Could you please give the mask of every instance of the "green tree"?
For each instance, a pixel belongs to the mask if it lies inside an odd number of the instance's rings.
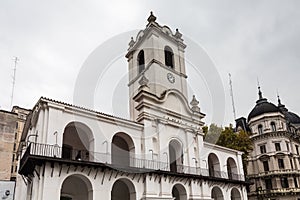
[[[247,166],[246,168],[247,162],[247,158],[249,154],[249,153],[252,149],[252,143],[251,141],[248,133],[244,131],[235,132],[234,129],[231,124],[223,129],[222,127],[219,127],[214,124],[212,124],[207,132],[205,136],[205,141],[207,142],[214,143],[218,145],[236,150],[244,152],[243,153],[242,157],[245,176],[247,173]]]

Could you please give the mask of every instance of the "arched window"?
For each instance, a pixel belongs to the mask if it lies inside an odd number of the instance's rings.
[[[213,153],[210,153],[208,157],[208,162],[209,176],[221,178],[220,165],[218,157]]]
[[[169,46],[167,46],[164,48],[165,58],[165,64],[166,66],[171,68],[174,69],[174,54],[172,50]]]
[[[174,197],[174,199],[179,200],[187,200],[187,196],[186,191],[183,185],[179,184],[177,184],[173,186],[172,193],[172,197]]]
[[[239,180],[238,172],[237,171],[237,167],[236,163],[233,158],[228,158],[227,161],[227,170],[228,178],[231,180]]]
[[[183,164],[183,152],[181,143],[174,139],[170,141],[169,146],[169,157],[170,167],[170,171],[175,172],[182,172]]]
[[[90,153],[93,152],[94,146],[93,139],[94,137],[92,132],[90,128],[86,125],[80,122],[71,122],[65,127],[63,135],[62,156],[63,159],[78,160],[82,160],[89,161],[93,160],[92,155],[91,157]]]
[[[219,187],[215,186],[215,188],[214,186],[211,192],[211,197],[215,200],[224,200],[224,197],[222,191]]]
[[[241,195],[238,189],[237,188],[233,188],[231,191],[231,200],[240,200],[241,199]]]
[[[116,166],[117,168],[118,166],[120,167],[133,166],[134,164],[133,160],[134,162],[133,155],[134,157],[135,147],[133,141],[130,136],[125,133],[119,132],[113,136],[111,147],[111,150],[112,164]]]
[[[133,184],[130,180],[122,178],[118,180],[113,184],[113,186],[111,192],[111,200],[136,200],[136,192],[135,188]]]
[[[271,129],[274,133],[276,130],[276,126],[275,122],[271,122],[270,125],[271,125]]]
[[[91,183],[88,178],[82,175],[74,174],[75,175],[68,176],[63,182],[60,192],[60,200],[85,199],[93,200],[93,188]]]
[[[138,63],[138,73],[140,74],[145,68],[145,61],[144,52],[145,51],[141,50],[138,55],[137,59]]]
[[[263,127],[260,123],[258,126],[258,132],[259,134],[263,134]]]

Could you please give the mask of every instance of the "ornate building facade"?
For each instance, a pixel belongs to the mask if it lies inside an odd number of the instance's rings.
[[[200,110],[199,103],[194,96],[189,104],[187,93],[187,76],[185,66],[184,55],[186,46],[179,31],[173,32],[169,27],[159,25],[156,21],[156,17],[151,13],[146,28],[138,33],[135,39],[131,39],[126,57],[128,61],[129,79],[129,90],[130,120],[125,119],[46,98],[41,97],[34,107],[26,122],[22,138],[24,143],[19,172],[22,176],[23,180],[17,190],[16,199],[21,200],[51,200],[55,199],[68,200],[93,200],[97,199],[116,200],[152,200],[156,199],[167,200],[208,200],[247,199],[246,184],[243,174],[241,152],[218,146],[204,142],[202,128],[204,124],[202,120],[205,116]]]
[[[253,145],[253,149],[249,156],[247,166],[248,178],[252,185],[250,185],[250,191],[248,195],[248,199],[260,199],[283,200],[300,200],[299,176],[300,162],[299,149],[300,143],[299,139],[300,133],[300,117],[294,113],[291,112],[283,105],[278,96],[278,106],[275,105],[264,98],[259,87],[259,98],[256,102],[256,104],[248,116],[247,123],[245,118],[241,118],[237,120],[237,129],[244,129],[250,132]]]

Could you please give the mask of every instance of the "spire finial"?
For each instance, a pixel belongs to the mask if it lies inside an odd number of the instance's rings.
[[[263,99],[260,85],[259,80],[257,77],[258,92],[259,90],[258,94],[259,96],[259,100],[262,99]]]
[[[281,106],[282,105],[281,102],[280,96],[277,88],[277,96],[278,102],[278,106]]]
[[[150,13],[150,15],[147,20],[148,20],[149,23],[154,22],[155,22],[156,18],[153,14],[152,10]]]

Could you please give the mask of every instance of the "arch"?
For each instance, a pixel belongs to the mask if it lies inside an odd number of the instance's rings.
[[[145,68],[145,61],[144,52],[143,50],[139,50],[141,51],[139,52],[137,57],[138,67],[138,74],[140,74]]]
[[[118,166],[132,166],[133,164],[133,158],[135,151],[135,147],[134,143],[132,139],[128,134],[121,132],[119,132],[114,135],[112,139],[111,148],[112,164]]]
[[[231,193],[231,200],[241,200],[241,196],[240,191],[236,188],[232,188]]]
[[[274,121],[273,121],[270,123],[271,129],[274,133],[276,130],[276,125]]]
[[[94,137],[92,132],[90,128],[85,124],[81,122],[71,122],[66,125],[63,135],[62,154],[62,158],[66,159],[87,160],[85,161],[93,160],[93,158],[91,154],[93,152],[94,148]]]
[[[172,139],[169,143],[169,159],[170,171],[175,172],[182,172],[183,164],[183,148],[181,142],[180,142],[176,139]]]
[[[232,180],[232,179],[237,180],[239,179],[238,174],[237,167],[236,163],[234,159],[230,157],[230,158],[227,159],[227,170],[228,178]]]
[[[214,186],[211,192],[211,198],[214,200],[224,200],[224,197],[222,191],[219,187],[215,186],[215,188]]]
[[[89,179],[83,175],[75,174],[67,177],[63,182],[61,186],[60,200],[82,200],[80,199],[92,200],[93,198],[93,188],[91,183]]]
[[[187,195],[186,190],[183,185],[179,184],[175,184],[172,189],[172,198],[173,196],[175,200],[187,200]]]
[[[259,124],[258,127],[258,132],[259,134],[263,134],[263,128],[262,124]]]
[[[130,180],[123,178],[116,180],[111,190],[111,200],[136,200],[136,193],[134,185]]]
[[[214,153],[210,153],[208,157],[208,164],[209,172],[209,176],[216,177],[221,177],[220,164],[218,157]]]
[[[174,69],[174,55],[173,51],[169,46],[165,46],[164,50],[165,58],[165,64],[166,66],[171,68]]]

